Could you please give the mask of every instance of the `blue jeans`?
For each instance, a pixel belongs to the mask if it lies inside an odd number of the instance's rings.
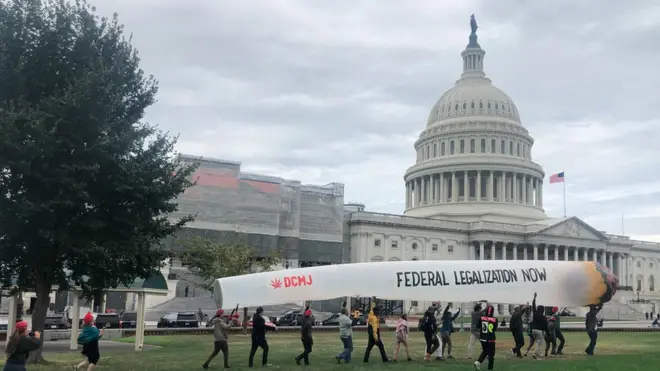
[[[349,363],[351,359],[351,354],[353,350],[353,345],[351,336],[347,337],[340,337],[344,347],[344,351],[338,355],[338,359],[342,359],[346,362],[344,363]]]

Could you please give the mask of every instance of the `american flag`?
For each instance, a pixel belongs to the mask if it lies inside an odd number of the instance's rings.
[[[564,182],[564,172],[559,172],[561,173],[554,174],[550,176],[549,180],[550,184]]]

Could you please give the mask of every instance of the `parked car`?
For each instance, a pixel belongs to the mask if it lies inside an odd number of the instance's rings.
[[[67,329],[71,327],[71,323],[69,321],[66,317],[64,313],[61,314],[49,315],[45,318],[44,325],[44,329]]]
[[[321,320],[321,325],[324,326],[338,326],[339,324],[339,314],[334,314],[329,317],[322,321]]]
[[[302,316],[302,312],[299,310],[291,310],[282,314],[280,317],[276,318],[275,324],[278,326],[298,326],[301,322]]]
[[[559,316],[576,317],[576,314],[572,312],[567,308],[565,308],[558,313]]]
[[[180,312],[178,313],[170,313],[160,318],[157,324],[158,328],[199,328],[199,323],[197,315],[195,312]]]
[[[117,329],[122,328],[122,324],[121,319],[119,313],[100,313],[96,315],[95,322],[96,328],[104,328]]]
[[[137,312],[123,312],[121,315],[120,320],[120,324],[121,328],[136,328],[137,326]]]

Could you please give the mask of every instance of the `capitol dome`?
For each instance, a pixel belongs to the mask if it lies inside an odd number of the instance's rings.
[[[446,216],[461,220],[470,221],[493,219],[518,223],[546,218],[542,205],[543,169],[533,161],[531,151],[534,141],[522,124],[518,109],[513,101],[506,93],[494,86],[484,71],[484,57],[486,53],[477,42],[476,21],[472,19],[469,43],[461,54],[463,61],[463,73],[454,86],[445,92],[432,108],[426,125],[414,145],[417,155],[416,163],[407,170],[404,177],[406,184],[406,215],[412,216],[438,218]]]

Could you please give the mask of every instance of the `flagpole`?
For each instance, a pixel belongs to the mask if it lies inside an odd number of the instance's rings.
[[[622,231],[622,235],[625,236],[624,219],[624,213],[622,213],[621,216],[621,223]]]
[[[564,173],[563,186],[563,205],[564,213],[564,217],[565,219],[567,215],[566,210],[566,184],[565,177],[565,173],[562,169],[562,173]]]

